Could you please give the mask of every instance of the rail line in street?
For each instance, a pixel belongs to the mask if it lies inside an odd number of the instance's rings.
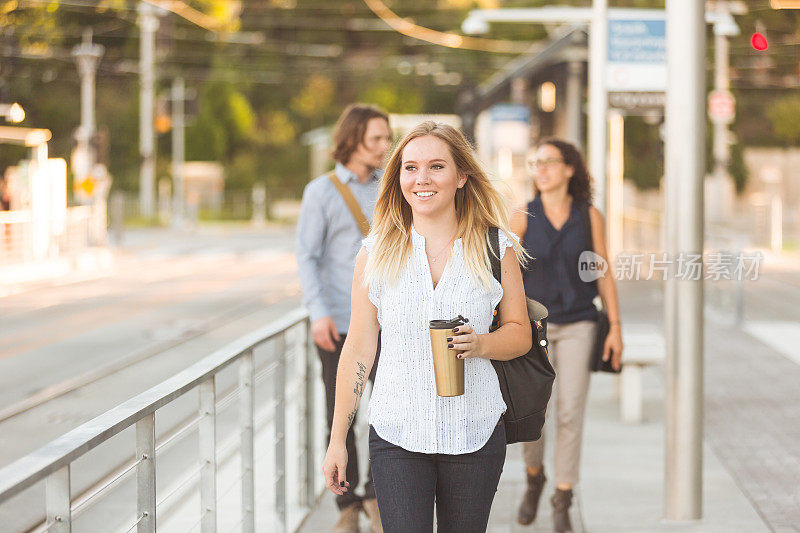
[[[265,300],[261,297],[254,297],[205,321],[199,328],[194,328],[182,334],[179,338],[161,341],[134,351],[129,354],[107,364],[51,385],[19,401],[0,409],[0,423],[24,413],[69,393],[113,375],[124,369],[158,356],[193,339],[203,336],[232,322],[252,314],[266,306],[276,303],[287,297],[297,295],[297,290],[291,287],[271,296]],[[255,303],[262,303],[254,308]]]

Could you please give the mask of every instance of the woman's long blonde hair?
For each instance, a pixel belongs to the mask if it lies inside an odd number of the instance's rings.
[[[494,226],[511,235],[508,222],[509,202],[492,184],[476,159],[470,145],[462,133],[448,125],[426,120],[408,133],[393,151],[381,180],[380,190],[374,213],[370,236],[376,236],[376,243],[369,255],[364,272],[364,282],[366,286],[372,281],[383,281],[394,283],[398,280],[412,252],[411,226],[413,221],[411,208],[402,193],[400,182],[403,150],[411,140],[424,136],[433,136],[447,142],[458,172],[468,176],[464,186],[456,191],[455,207],[458,224],[456,238],[461,238],[466,266],[473,280],[486,287],[491,287],[491,265],[487,250],[489,228]],[[526,264],[529,256],[518,242],[512,238],[515,255],[522,265]]]

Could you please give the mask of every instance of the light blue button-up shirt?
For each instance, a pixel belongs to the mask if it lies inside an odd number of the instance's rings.
[[[301,286],[303,294],[302,303],[308,309],[312,321],[325,316],[332,316],[339,333],[347,333],[350,319],[351,289],[356,255],[361,247],[363,236],[358,225],[340,193],[331,182],[327,173],[312,180],[304,190],[296,237],[296,255]],[[340,181],[349,187],[370,224],[377,199],[379,183],[383,170],[375,169],[366,183],[360,183],[356,175],[341,163],[336,163],[335,172]]]

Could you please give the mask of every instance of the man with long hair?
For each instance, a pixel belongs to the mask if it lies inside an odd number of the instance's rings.
[[[339,186],[347,188],[366,219],[371,222],[378,193],[378,187],[383,171],[379,168],[391,143],[391,132],[387,113],[373,106],[353,103],[344,111],[335,128],[333,159],[337,162],[333,173],[320,176],[309,183],[304,191],[296,238],[296,251],[304,305],[310,312],[312,335],[321,359],[326,398],[328,426],[330,430],[333,418],[337,367],[350,322],[351,284],[356,257],[364,236],[356,215],[348,205]],[[357,533],[359,513],[362,508],[370,518],[373,531],[381,531],[380,519],[370,470],[367,474],[364,498],[350,492],[336,497],[341,516],[332,530],[336,533]],[[347,476],[356,488],[359,482],[358,461],[353,459],[348,466]],[[348,455],[356,457],[355,436],[351,426],[346,439]],[[374,370],[369,378],[374,379]]]

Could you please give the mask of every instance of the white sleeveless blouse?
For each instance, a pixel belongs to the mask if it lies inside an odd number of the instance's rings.
[[[461,238],[457,239],[439,282],[434,289],[425,250],[425,238],[411,226],[413,250],[405,270],[396,284],[373,282],[369,288],[369,299],[376,306],[378,320],[381,327],[381,350],[369,407],[369,422],[381,438],[411,452],[453,454],[464,454],[480,450],[489,439],[506,407],[502,397],[496,373],[490,361],[484,358],[469,358],[465,360],[465,395],[453,397],[439,397],[436,392],[429,328],[429,320],[448,319],[463,315],[478,335],[488,333],[493,318],[493,310],[502,298],[503,290],[500,284],[492,277],[492,287],[488,289],[474,283],[465,266]],[[500,255],[504,256],[506,248],[512,246],[509,236],[499,231]],[[362,241],[368,252],[373,248],[376,238],[372,236]]]

